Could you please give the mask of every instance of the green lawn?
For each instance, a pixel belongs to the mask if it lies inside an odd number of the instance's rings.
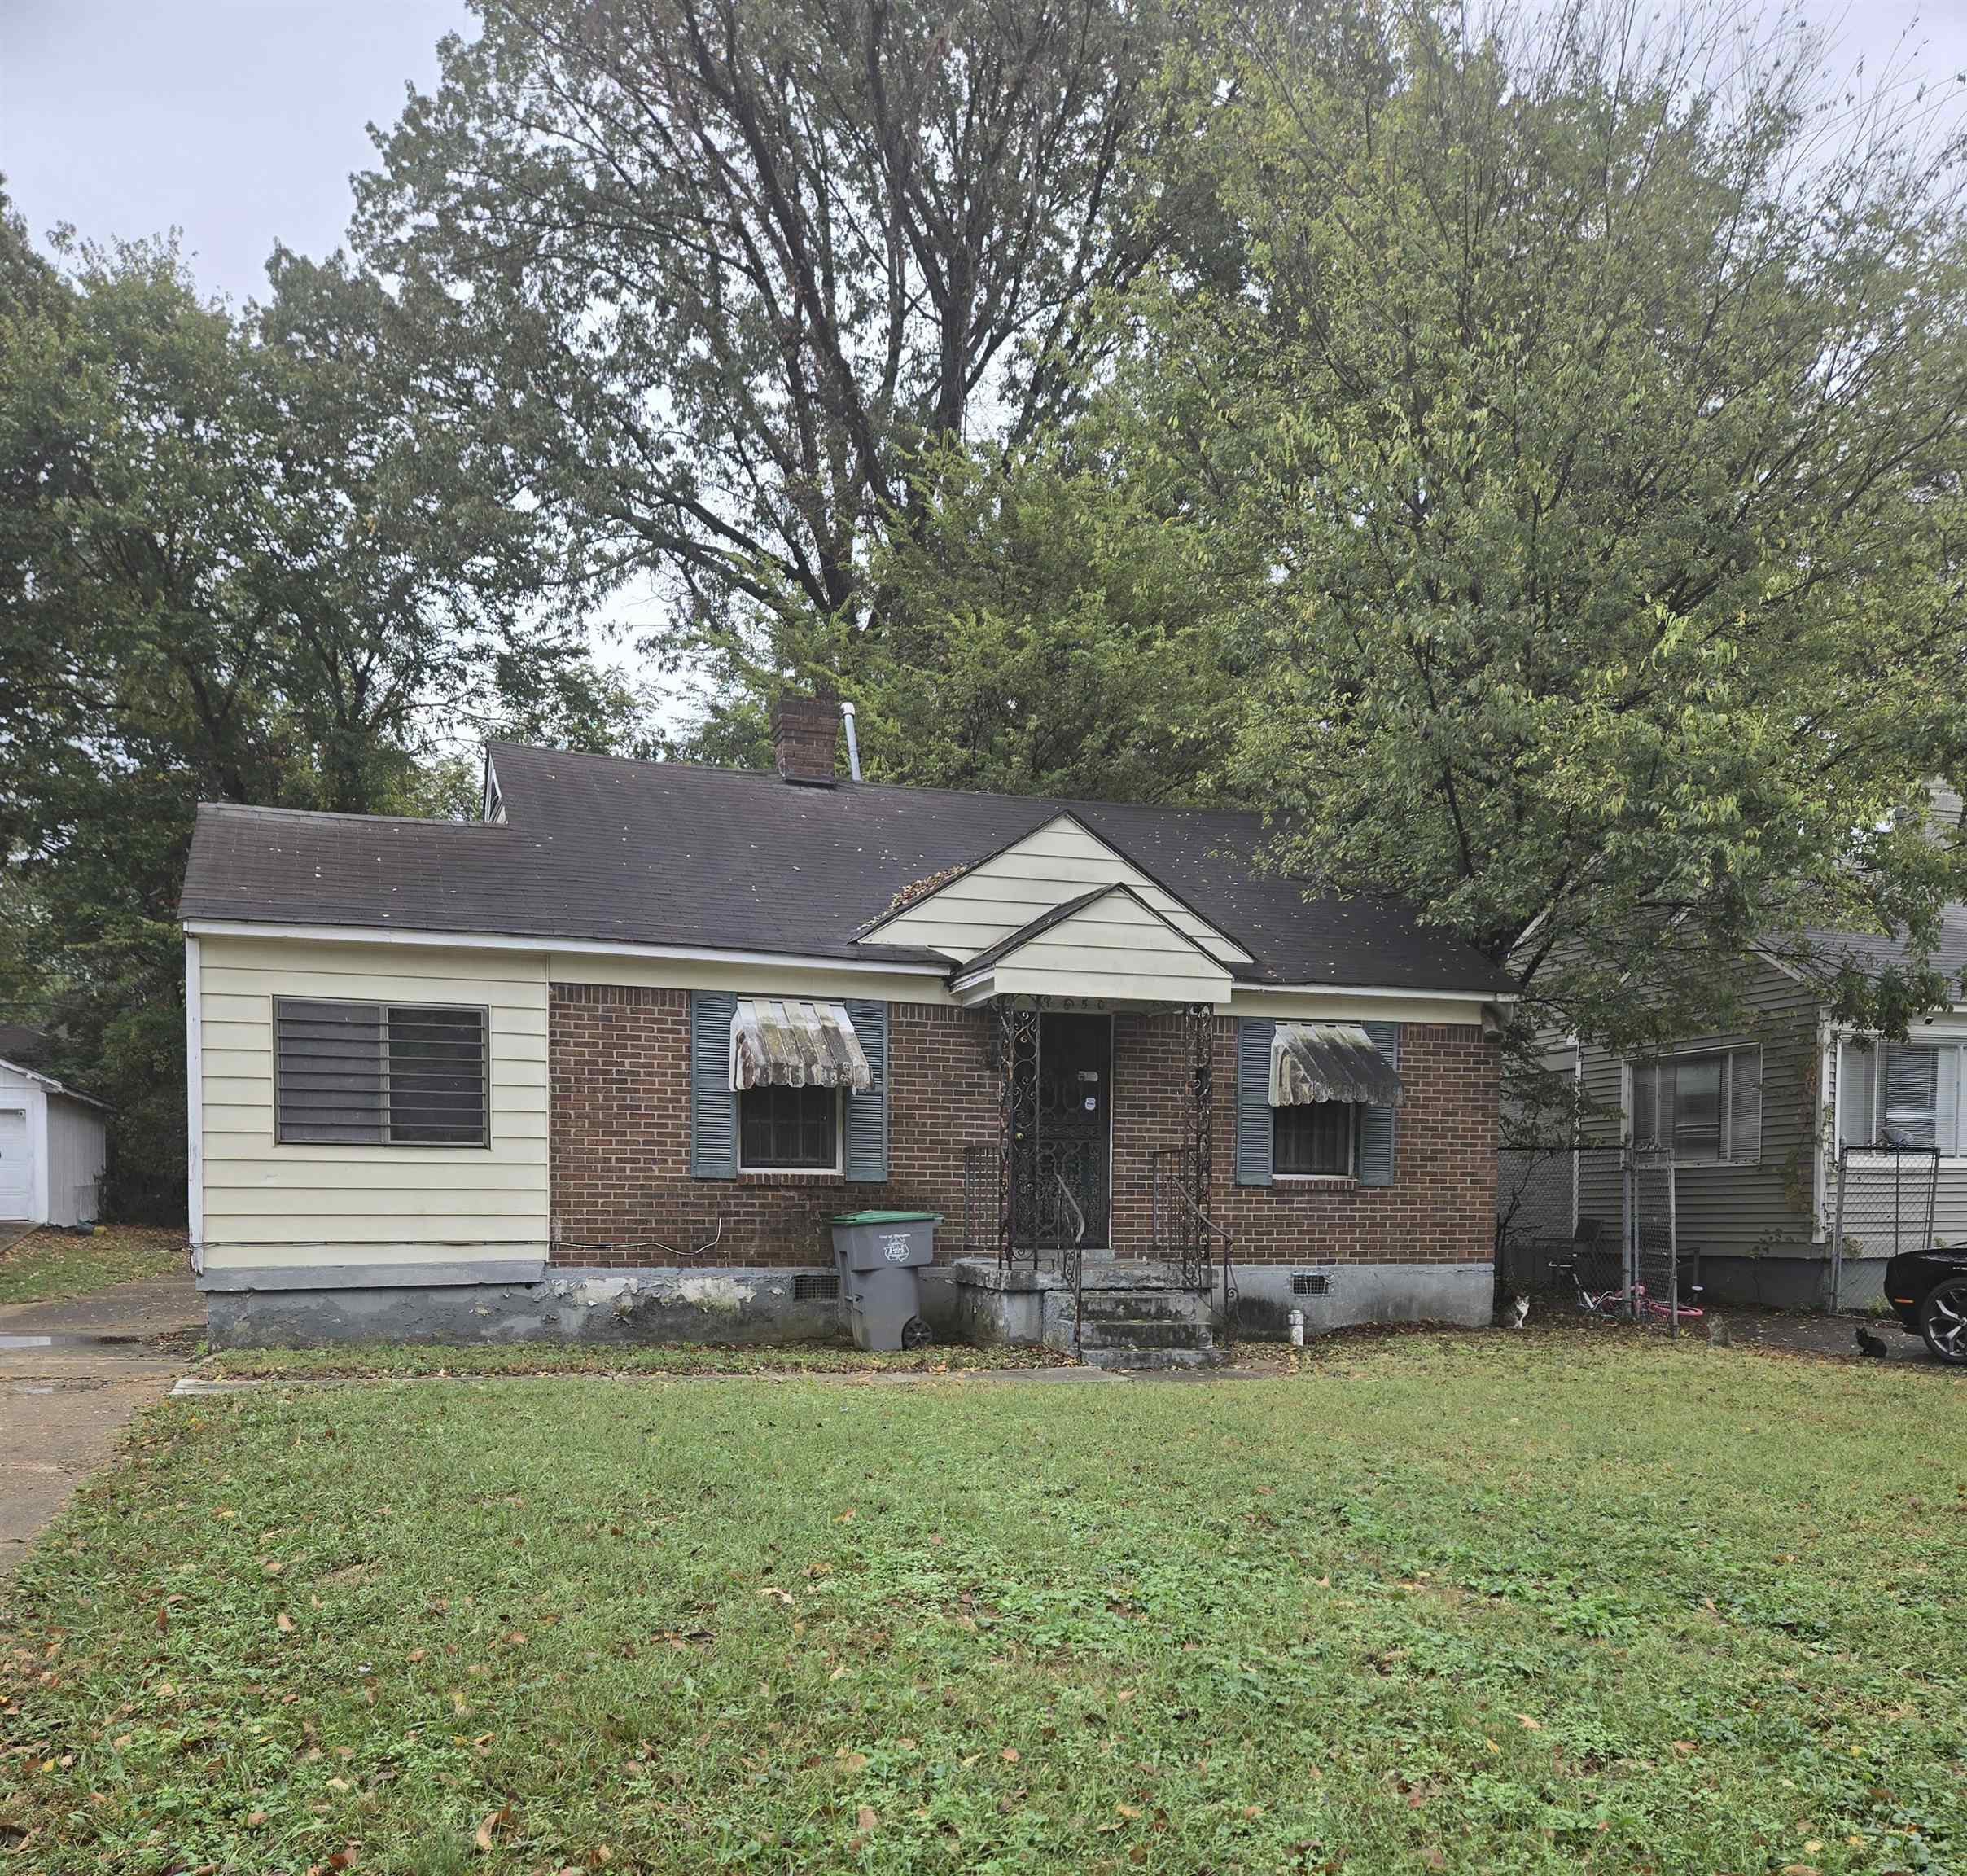
[[[848,1345],[819,1342],[751,1346],[705,1344],[616,1347],[540,1340],[462,1346],[406,1343],[326,1345],[310,1348],[221,1350],[209,1353],[198,1364],[199,1374],[213,1379],[385,1379],[398,1377],[593,1374],[646,1375],[932,1374],[982,1370],[1016,1370],[1074,1365],[1069,1357],[1042,1348],[944,1344],[913,1352],[864,1352]]]
[[[142,1278],[186,1273],[189,1268],[184,1234],[142,1226],[107,1225],[87,1234],[45,1229],[33,1233],[0,1256],[0,1304],[59,1300],[86,1294],[112,1285]]]
[[[88,1488],[16,1579],[5,1636],[0,1869],[76,1871],[1093,1871],[1950,1870],[1967,1856],[1967,1382],[1939,1370],[1823,1364],[1603,1336],[1489,1335],[1332,1347],[1292,1377],[1198,1384],[945,1378],[892,1387],[811,1379],[515,1379],[301,1388],[169,1404],[142,1422],[129,1465]]]

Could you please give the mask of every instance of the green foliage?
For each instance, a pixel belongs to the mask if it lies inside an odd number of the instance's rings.
[[[110,1225],[85,1234],[45,1228],[32,1233],[0,1254],[0,1304],[61,1300],[83,1295],[122,1282],[189,1273],[188,1250],[182,1234],[150,1228]]]
[[[870,778],[1023,793],[1142,800],[1190,798],[1205,791],[1234,717],[1239,676],[1225,655],[1215,596],[1224,573],[1198,551],[1189,529],[1170,523],[1176,503],[1146,475],[1117,480],[1099,459],[1026,457],[1006,471],[953,451],[938,459],[916,525],[890,534],[870,562],[879,595],[879,627],[855,638],[821,629],[798,643],[799,668],[817,677],[850,672]]]
[[[1245,267],[1232,288],[1168,270],[1141,308],[1148,341],[1124,392],[1166,412],[1160,445],[1218,491],[1213,528],[1262,545],[1268,564],[1237,609],[1254,680],[1229,782],[1280,817],[1280,858],[1328,890],[1395,892],[1520,972],[1543,1021],[1627,1044],[1727,1019],[1754,940],[1778,943],[1859,1014],[1890,1023],[1944,988],[1918,962],[1880,987],[1845,973],[1811,928],[1897,929],[1930,946],[1939,905],[1967,895],[1959,843],[1927,836],[1925,784],[1966,766],[1957,552],[1967,377],[1959,148],[1923,141],[1924,106],[1827,91],[1809,35],[1790,22],[1745,37],[1733,8],[1704,6],[1648,27],[1627,10],[1578,5],[1492,37],[1454,9],[1356,8],[1330,32],[1269,16],[1227,33],[1226,102],[1202,124],[1218,192],[1243,233]]]
[[[528,463],[533,496],[567,523],[570,558],[597,579],[649,573],[672,607],[655,649],[694,657],[711,647],[780,672],[798,661],[786,642],[821,621],[852,638],[878,605],[869,556],[932,497],[931,466],[953,442],[1015,444],[1042,434],[1080,399],[1083,378],[1114,340],[1096,311],[1170,239],[1170,226],[1145,161],[1167,119],[1151,78],[1164,31],[1159,11],[1090,0],[970,0],[955,7],[856,0],[762,0],[742,7],[493,2],[476,40],[446,42],[437,90],[414,97],[361,190],[357,234],[370,261],[395,282],[423,360],[470,374],[486,444]],[[713,721],[706,750],[729,754],[732,736]]]
[[[1531,1336],[1399,1339],[1319,1351],[1297,1379],[1201,1384],[541,1379],[269,1389],[252,1397],[169,1402],[138,1425],[126,1463],[90,1485],[9,1585],[1,1820],[23,1867],[129,1876],[198,1867],[392,1872],[739,1869],[1493,1872],[1950,1869],[1963,1850],[1964,1640],[1948,1615],[1967,1589],[1953,1478],[1934,1468],[1933,1436],[1967,1383],[1928,1371],[1788,1361],[1695,1345]]]

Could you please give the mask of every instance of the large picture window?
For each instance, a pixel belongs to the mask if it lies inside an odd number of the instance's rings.
[[[1947,1157],[1967,1156],[1960,1111],[1963,1041],[1870,1044],[1847,1039],[1841,1046],[1838,1093],[1839,1143],[1862,1147],[1883,1144],[1936,1148]]]
[[[825,1171],[839,1169],[838,1117],[840,1097],[836,1088],[769,1085],[746,1089],[738,1095],[741,1167],[747,1170]]]
[[[1347,1176],[1353,1171],[1353,1151],[1358,1107],[1353,1102],[1322,1101],[1273,1108],[1273,1177]]]
[[[1631,1065],[1631,1138],[1638,1148],[1670,1152],[1676,1165],[1758,1164],[1761,1125],[1761,1065],[1759,1048],[1748,1047],[1689,1052]]]
[[[277,998],[274,1002],[276,1137],[280,1143],[484,1146],[488,1143],[488,1017],[484,1009]]]

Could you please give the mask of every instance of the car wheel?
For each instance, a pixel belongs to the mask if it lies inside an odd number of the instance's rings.
[[[1967,1276],[1952,1278],[1940,1283],[1929,1294],[1922,1307],[1920,1319],[1921,1334],[1932,1353],[1940,1361],[1955,1365],[1967,1365]]]

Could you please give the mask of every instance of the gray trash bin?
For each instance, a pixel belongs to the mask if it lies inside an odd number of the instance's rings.
[[[922,1346],[930,1340],[930,1331],[921,1314],[919,1268],[932,1261],[935,1228],[941,1215],[916,1212],[870,1210],[835,1216],[830,1220],[843,1300],[847,1303],[855,1344],[863,1350],[892,1350]]]

